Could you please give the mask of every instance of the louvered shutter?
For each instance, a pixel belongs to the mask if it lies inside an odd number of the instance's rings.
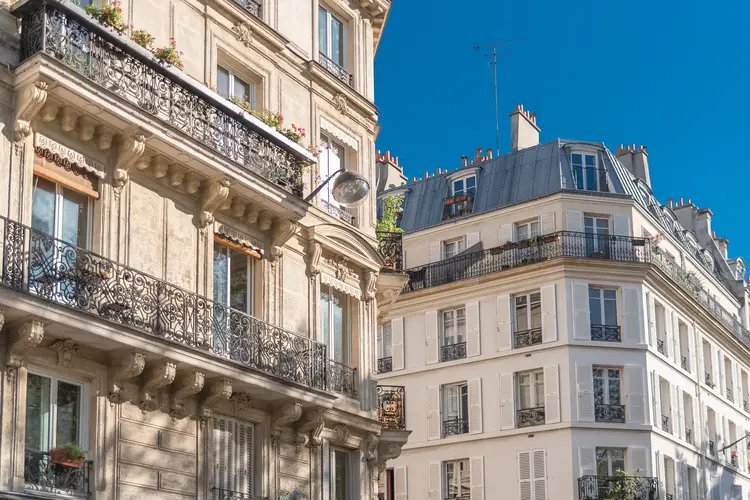
[[[323,500],[330,500],[330,464],[331,456],[329,444],[327,440],[323,440],[321,447],[322,481],[322,496]]]
[[[498,351],[510,350],[512,345],[511,307],[511,303],[510,296],[506,294],[497,297],[496,302],[496,306],[498,342]]]
[[[534,500],[532,496],[532,487],[531,452],[527,451],[518,453],[518,466],[519,482],[520,500]]]
[[[666,336],[664,344],[665,348],[665,356],[670,359],[674,359],[674,341],[672,327],[672,313],[671,309],[665,307],[665,320]]]
[[[579,211],[568,210],[566,215],[567,223],[567,230],[574,232],[583,232],[583,212]]]
[[[740,375],[738,363],[732,360],[733,380],[733,393],[735,405],[741,408],[742,406],[742,399],[741,384],[739,383]]]
[[[483,457],[472,457],[470,460],[470,496],[471,500],[484,500],[484,470]]]
[[[683,496],[681,492],[681,488],[682,484],[680,478],[680,461],[672,459],[673,477],[673,485],[672,489],[674,493],[678,499],[683,498]]]
[[[481,352],[480,320],[479,301],[472,301],[465,304],[466,312],[467,346],[466,344],[467,353],[467,357],[478,356]]]
[[[722,422],[723,437],[722,442],[720,449],[728,446],[730,442],[729,437],[729,422],[726,416],[722,416],[721,420]],[[722,457],[725,461],[729,455],[730,457],[730,450],[726,450],[722,453]]]
[[[681,343],[679,327],[679,317],[676,311],[672,311],[672,321],[673,343],[673,353],[674,353],[673,357],[674,361],[677,366],[681,366]]]
[[[501,246],[507,243],[512,241],[513,237],[512,224],[502,224],[499,229],[499,245]]]
[[[691,373],[696,374],[696,368],[695,364],[696,354],[694,334],[694,330],[692,326],[688,325],[687,327],[688,345],[688,368]]]
[[[648,333],[649,337],[648,342],[652,347],[656,347],[657,334],[656,330],[655,315],[655,300],[652,293],[647,293],[648,320]]]
[[[376,338],[377,358],[380,359],[384,357],[385,347],[383,341],[383,326],[378,326],[376,334]]]
[[[362,463],[361,456],[361,452],[358,448],[349,452],[351,479],[351,496],[352,500],[361,500],[361,488],[362,484],[361,477],[362,477],[361,470]]]
[[[592,476],[596,475],[595,448],[578,447],[579,457],[579,465],[580,477],[587,476]]]
[[[677,386],[670,384],[670,409],[671,431],[674,436],[680,437],[679,428],[679,407],[677,399],[678,391],[679,390]]]
[[[392,357],[392,370],[403,370],[405,366],[404,337],[404,317],[396,317],[391,321],[392,343],[391,353]]]
[[[429,262],[432,263],[437,262],[441,260],[441,242],[429,242]]]
[[[468,380],[468,390],[469,434],[478,434],[482,432],[482,404],[481,379]]]
[[[427,439],[432,440],[439,439],[441,435],[440,404],[440,390],[439,386],[433,386],[427,388]]]
[[[665,497],[664,493],[666,489],[665,484],[664,462],[660,452],[656,450],[655,455],[655,465],[654,469],[656,476],[658,480],[659,488],[660,493],[659,498]]]
[[[408,500],[408,491],[407,470],[407,466],[403,466],[394,468],[394,492],[395,500]]]
[[[500,418],[501,430],[506,430],[514,428],[515,424],[514,393],[513,373],[499,374],[500,406]]]
[[[626,387],[627,423],[642,424],[646,423],[645,386],[643,367],[638,365],[627,365],[624,371]]]
[[[571,281],[571,293],[573,304],[573,318],[574,338],[581,340],[591,340],[591,335],[589,305],[589,288],[587,282],[575,281]]]
[[[533,500],[547,500],[546,461],[546,454],[544,450],[532,450],[532,462],[533,494]]]
[[[653,425],[661,429],[661,418],[662,414],[661,401],[660,380],[658,374],[654,371],[652,371],[652,393],[654,413],[654,421]]]
[[[544,383],[545,399],[544,403],[545,413],[545,420],[547,424],[556,423],[561,421],[560,409],[559,378],[559,369],[558,365],[544,367]]]
[[[468,249],[480,243],[480,233],[478,232],[471,232],[473,233],[468,233],[466,236],[466,248]]]
[[[542,325],[542,330],[543,342],[553,342],[557,340],[557,327],[556,304],[556,288],[555,284],[549,284],[541,287],[540,292],[541,299]]]
[[[635,287],[625,286],[622,290],[623,314],[623,341],[631,343],[639,343],[643,342],[641,323],[640,307],[641,297],[639,289]]]
[[[254,428],[252,424],[236,422],[235,425],[237,431],[235,436],[236,450],[236,457],[235,485],[232,490],[247,494],[253,494],[253,488],[252,476],[253,466],[253,437]]]
[[[642,477],[648,477],[649,473],[648,468],[648,453],[646,448],[642,447],[629,447],[627,456],[628,460],[629,472],[632,476],[636,474]]]
[[[621,236],[630,236],[630,217],[623,215],[613,215],[613,234]]]
[[[213,420],[214,462],[214,487],[221,489],[231,490],[231,476],[234,466],[231,452],[232,436],[231,426],[232,422],[216,416]]]
[[[429,467],[428,480],[428,500],[442,500],[441,469],[441,462],[432,462],[427,466]]]
[[[595,418],[593,379],[592,365],[576,364],[576,371],[578,394],[578,420],[582,422],[593,422]]]
[[[554,211],[549,213],[541,214],[540,220],[541,234],[549,234],[555,232],[555,215]]]
[[[713,381],[718,389],[720,393],[724,391],[724,386],[723,365],[723,360],[722,351],[712,345],[712,364],[715,368],[714,367],[714,372],[716,376]]]
[[[690,492],[688,467],[687,463],[683,461],[679,463],[680,469],[680,481],[678,491],[678,498],[680,499],[684,498],[689,490]]]
[[[684,392],[678,387],[676,388],[677,400],[676,404],[677,408],[677,422],[678,428],[675,435],[680,439],[685,439],[685,403]]]
[[[692,422],[690,423],[690,427],[692,430],[692,444],[697,447],[701,448],[702,438],[703,440],[701,427],[699,424],[701,416],[699,403],[698,398],[691,394],[693,412],[692,410]],[[705,420],[705,414],[704,417]]]
[[[439,332],[438,317],[439,315],[437,310],[433,310],[425,312],[425,358],[426,364],[434,364],[438,362],[439,358]]]

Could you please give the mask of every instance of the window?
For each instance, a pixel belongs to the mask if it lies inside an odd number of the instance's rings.
[[[247,102],[251,109],[256,109],[256,92],[255,83],[247,81],[237,75],[231,70],[220,65],[217,68],[217,92],[221,95],[232,100],[239,100],[240,103]]]
[[[320,181],[323,182],[340,170],[346,170],[348,165],[347,158],[347,151],[344,146],[325,135],[321,135],[321,148],[319,158]],[[331,214],[347,222],[352,223],[352,218],[351,211],[341,206],[333,197],[332,193],[333,181],[326,184],[319,193],[320,201],[321,205]]]
[[[392,325],[388,323],[382,326],[382,340],[378,346],[378,359],[388,358],[392,357]]]
[[[605,168],[598,166],[596,154],[572,153],[572,162],[573,170],[576,182],[576,188],[582,190],[609,192]]]
[[[444,417],[443,426],[443,437],[460,434],[468,433],[468,384],[464,382],[443,386],[443,413]]]
[[[595,417],[596,421],[612,422],[625,422],[624,408],[621,404],[621,370],[617,368],[600,367],[594,366],[593,371],[594,394],[595,404]]]
[[[72,245],[86,247],[89,240],[90,197],[42,177],[34,175],[33,179],[34,183],[32,201],[32,227]]]
[[[541,328],[541,297],[539,292],[535,292],[529,294],[515,295],[515,320],[514,325],[516,333],[528,330]]]
[[[85,449],[88,429],[84,409],[85,394],[83,386],[78,383],[52,376],[42,375],[29,372],[27,377],[25,449],[40,452],[46,452],[52,448],[72,443],[77,444]]]
[[[613,289],[606,289],[594,287],[589,287],[589,295],[590,321],[591,325],[596,325],[617,326],[617,292]]]
[[[337,448],[332,448],[330,452],[330,486],[331,490],[330,495],[330,500],[347,500],[350,498],[351,480],[350,472],[351,452]]]
[[[465,250],[466,243],[464,237],[456,240],[448,241],[443,242],[443,258],[448,259],[453,257],[459,254]]]
[[[452,190],[453,196],[460,196],[466,194],[471,195],[475,195],[476,189],[476,176],[471,176],[452,181]]]
[[[609,236],[610,232],[609,225],[609,218],[590,216],[584,216],[584,227],[587,255],[592,256],[599,256],[606,255],[609,248]]]
[[[470,499],[470,471],[468,459],[462,459],[448,462],[444,462],[444,479],[446,487],[446,499]]]
[[[321,5],[319,8],[319,49],[320,53],[340,67],[345,67],[345,57],[344,48],[345,40],[344,23],[325,7]]]
[[[539,235],[539,223],[535,220],[516,224],[516,240],[521,241],[529,239]]]
[[[544,377],[543,370],[523,373],[518,374],[519,406],[522,409],[538,408],[544,406]]]
[[[466,311],[464,307],[457,309],[443,312],[443,346],[457,344],[465,342],[466,318]]]
[[[320,311],[322,340],[328,347],[329,358],[345,365],[351,365],[351,336],[349,316],[348,297],[342,293],[326,285],[322,285],[321,290]]]
[[[617,471],[625,471],[625,450],[621,448],[608,448],[596,447],[596,468],[598,476],[616,476]]]
[[[213,420],[213,436],[215,468],[214,479],[214,487],[244,495],[254,495],[253,471],[254,465],[253,459],[254,437],[254,428],[252,424],[216,416]]]
[[[247,314],[253,314],[254,284],[253,270],[254,266],[254,258],[240,251],[231,248],[215,240],[214,245],[213,280],[213,298],[216,303]]]
[[[380,488],[381,490],[378,496],[378,500],[395,500],[395,476],[394,469],[390,468],[385,470],[385,474],[384,491],[382,491],[383,487],[381,484]]]

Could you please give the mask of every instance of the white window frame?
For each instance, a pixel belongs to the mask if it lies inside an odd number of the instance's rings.
[[[627,455],[627,448],[611,447],[595,447],[595,470],[598,475],[599,450],[606,450],[606,456],[609,476],[616,476],[616,470],[613,470],[613,458],[611,452],[613,450],[622,451],[622,456],[623,468],[627,467],[626,466]]]
[[[325,47],[321,44],[319,28],[316,35],[318,38],[319,52],[323,53],[326,57],[348,72],[348,35],[349,27],[347,22],[340,16],[325,4],[319,2],[318,9],[318,23],[320,18],[320,12],[323,11],[326,13],[326,34]],[[342,62],[336,61],[331,57],[332,50],[331,22],[333,18],[342,24],[342,49],[341,54]]]
[[[334,139],[332,135],[322,132],[320,135],[320,147],[328,149],[328,156],[332,151],[336,151],[339,159],[339,170],[344,171],[349,170],[349,150],[346,145]],[[337,201],[333,198],[332,193],[333,179],[318,194],[319,199],[332,207],[352,214],[351,208],[341,207]],[[330,165],[325,165],[325,171],[327,175],[323,174],[324,170],[324,166],[319,163],[319,167],[321,174],[320,182],[325,182],[335,171],[330,171]]]
[[[443,259],[448,259],[454,257],[459,254],[466,250],[466,242],[465,237],[461,237],[455,239],[447,240],[442,242],[442,254]],[[450,255],[449,254],[448,249],[450,245],[455,245],[456,251]]]
[[[449,421],[455,419],[463,420],[468,418],[468,383],[464,381],[450,384],[446,384],[441,387],[441,402],[443,406],[444,421]],[[455,406],[457,409],[456,415],[449,415],[449,409],[452,406],[450,400],[455,399]],[[467,401],[467,413],[464,415],[464,407],[461,400],[465,397]]]
[[[588,294],[589,308],[591,303],[591,290],[599,290],[599,297],[598,299],[600,316],[604,326],[617,326],[618,324],[619,307],[618,300],[618,291],[616,288],[603,286],[588,286]],[[609,291],[614,293],[615,313],[614,324],[610,325],[606,324],[606,315],[605,313],[606,309],[605,305],[607,300],[614,300],[609,298],[605,298],[605,291]],[[591,312],[590,314],[590,320],[591,318]]]
[[[612,222],[610,217],[606,216],[597,215],[591,214],[584,214],[584,234],[591,234],[599,236],[610,236],[612,228]],[[606,232],[602,232],[602,229],[598,227],[597,221],[606,221]],[[593,231],[587,231],[587,226],[586,222],[589,218],[592,222],[591,227]]]
[[[441,311],[441,345],[443,346],[459,344],[466,341],[466,307],[464,306],[451,309],[446,309]],[[453,313],[452,325],[455,333],[455,342],[447,343],[446,330],[446,315],[449,313]],[[463,311],[463,331],[459,331],[459,311]]]
[[[463,459],[444,461],[442,465],[442,478],[441,478],[445,485],[445,500],[456,498],[465,498],[470,495],[471,485],[470,472],[470,462],[468,458]],[[447,496],[450,483],[448,475],[448,466],[453,465],[454,470],[453,474],[458,473],[458,496],[452,497]],[[463,474],[465,474],[469,480],[467,482],[468,485],[465,492],[463,491]],[[463,469],[460,467],[465,466]]]
[[[525,410],[544,407],[544,369],[537,369],[523,372],[518,372],[516,375],[516,379],[518,394],[518,409]],[[526,386],[529,388],[530,400],[528,405],[524,406],[522,403],[522,388]],[[538,399],[537,390],[541,386],[541,395]],[[524,382],[524,377],[528,377],[528,381]]]
[[[255,291],[255,280],[256,276],[255,263],[256,258],[243,254],[247,260],[246,285],[246,291],[248,303],[248,311],[239,311],[250,315],[254,315]],[[226,253],[227,259],[227,275],[226,279],[227,287],[225,291],[228,302],[225,307],[229,308],[231,303],[231,279],[232,268],[231,247],[215,241],[216,245],[221,245]],[[215,273],[212,267],[212,278],[214,282],[214,286],[216,286]],[[215,258],[216,246],[214,248],[214,256]]]
[[[380,341],[377,347],[377,353],[378,359],[392,358],[392,324],[393,323],[389,322],[382,325],[382,332]]]
[[[539,219],[534,219],[521,222],[515,224],[516,241],[520,241],[533,238],[539,235]],[[520,229],[525,229],[527,233],[527,237],[522,239],[520,236]]]
[[[249,87],[249,98],[247,102],[250,104],[251,109],[255,110],[258,109],[257,95],[258,91],[258,82],[251,79],[246,78],[242,71],[236,70],[232,65],[226,64],[226,61],[221,61],[216,64],[216,75],[217,93],[218,91],[218,74],[220,69],[228,73],[228,96],[223,96],[231,100],[232,97],[242,97],[234,95],[234,88],[235,78],[238,79]]]
[[[525,293],[517,294],[513,295],[513,305],[514,309],[513,314],[513,329],[514,333],[532,330],[536,328],[541,328],[541,292],[537,290]],[[526,311],[527,328],[524,330],[518,330],[518,310],[525,307]],[[539,304],[540,318],[540,326],[535,328],[532,324],[532,305],[537,303]],[[518,305],[517,299],[522,298],[523,297],[527,298],[525,304],[521,306]],[[532,301],[532,298],[535,294],[538,298]]]
[[[451,180],[451,190],[452,196],[460,196],[468,193],[467,183],[470,178],[474,180],[473,194],[476,195],[477,186],[477,182],[476,175],[472,174],[472,175],[465,176],[457,178]],[[462,189],[457,192],[456,185],[458,182],[462,182]]]
[[[609,192],[609,181],[606,170],[603,166],[600,165],[598,152],[586,151],[572,151],[570,159],[571,163],[571,167],[573,172],[576,189],[595,192]],[[593,190],[587,188],[587,170],[593,168],[595,172],[596,186]],[[583,187],[579,187],[579,180],[576,174],[576,166],[573,159],[575,155],[581,155],[581,172],[584,179],[580,179]],[[602,174],[605,176],[607,184],[607,191],[602,191],[601,179]],[[586,166],[586,157],[593,157],[594,161],[593,167]]]
[[[597,378],[593,371],[598,369],[602,370],[602,379],[603,401],[601,404],[609,405],[613,403],[610,402],[609,385],[609,370],[616,370],[619,374],[618,380],[619,384],[620,400],[618,404],[623,406],[623,370],[619,367],[599,365],[593,365],[592,370],[592,381]],[[594,393],[594,400],[596,400],[596,394]],[[596,387],[594,383],[594,391]]]
[[[348,346],[344,345],[342,351],[347,359],[341,360],[335,360],[335,355],[336,347],[333,343],[335,339],[333,337],[334,317],[329,300],[329,310],[328,314],[329,322],[327,332],[321,331],[322,339],[327,346],[328,355],[329,359],[351,367],[352,355],[352,345],[353,341],[351,324],[352,326],[352,309],[349,296],[335,289],[329,285],[321,284],[320,289],[320,293],[327,292],[330,298],[333,296],[334,291],[342,295],[344,301],[343,316],[343,331],[344,335],[348,340]]]
[[[93,212],[93,199],[89,196],[79,192],[58,182],[46,178],[38,175],[33,175],[32,198],[32,211],[33,209],[33,190],[36,189],[36,179],[40,178],[55,185],[54,228],[54,234],[50,235],[63,242],[62,233],[63,212],[62,214],[63,189],[67,189],[87,198],[87,205],[86,230],[84,236],[85,240],[84,244],[80,245],[82,248],[89,249],[92,240]]]
[[[330,476],[329,480],[330,492],[330,498],[332,499],[336,497],[336,458],[335,460],[336,452],[343,453],[347,456],[344,461],[345,471],[345,476],[344,480],[345,484],[345,493],[344,498],[351,498],[353,489],[356,485],[352,484],[351,456],[352,450],[340,447],[331,446],[329,449],[329,472]]]

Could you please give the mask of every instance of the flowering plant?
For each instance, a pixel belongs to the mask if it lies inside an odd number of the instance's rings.
[[[131,39],[143,47],[149,50],[153,50],[153,44],[156,38],[146,30],[135,30],[133,25],[131,25]]]
[[[737,450],[733,450],[731,453],[732,458],[733,457],[737,457],[738,455],[738,454]]]
[[[123,32],[127,27],[120,4],[120,0],[113,0],[111,4],[109,3],[103,7],[99,8],[93,5],[87,5],[83,8],[90,16],[99,22],[109,26],[119,32]]]
[[[154,52],[155,56],[160,60],[173,65],[183,70],[184,65],[180,59],[184,52],[177,50],[175,37],[171,37],[168,46],[157,48]]]
[[[301,127],[297,127],[295,124],[291,124],[291,128],[285,128],[281,131],[285,136],[299,143],[306,135],[305,129]]]

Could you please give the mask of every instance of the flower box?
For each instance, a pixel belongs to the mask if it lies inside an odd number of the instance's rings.
[[[76,458],[71,456],[65,449],[58,448],[54,448],[50,450],[50,458],[52,463],[77,468],[81,468],[85,459],[81,458]]]

